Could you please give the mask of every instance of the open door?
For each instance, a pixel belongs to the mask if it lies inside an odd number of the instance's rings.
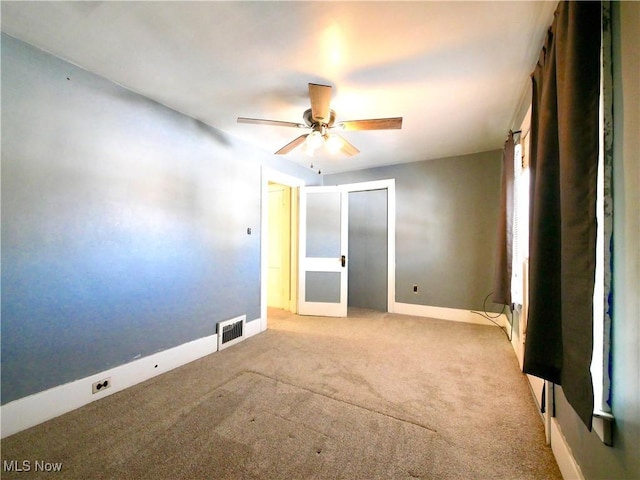
[[[300,187],[300,241],[299,248],[300,256],[299,297],[298,312],[302,315],[311,315],[341,317],[347,317],[347,294],[348,264],[346,256],[348,249],[348,192],[337,186],[325,187]]]

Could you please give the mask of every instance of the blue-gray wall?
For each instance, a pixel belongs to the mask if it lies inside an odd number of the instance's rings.
[[[324,185],[359,182],[394,178],[396,182],[396,302],[471,310],[482,310],[484,298],[492,291],[500,191],[501,151],[492,151],[464,156],[391,166],[324,176]],[[413,293],[413,285],[418,285],[418,293]],[[488,301],[487,309],[496,307]]]
[[[260,234],[261,168],[263,164],[301,177],[318,178],[318,174],[281,162],[214,129],[7,36],[2,35],[2,404],[216,332],[216,322],[246,313],[248,322],[260,317]]]

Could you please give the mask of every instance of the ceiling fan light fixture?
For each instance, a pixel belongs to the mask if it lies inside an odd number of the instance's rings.
[[[335,134],[330,134],[325,136],[325,144],[328,151],[332,154],[336,154],[341,150],[342,146],[342,142],[339,137]]]
[[[301,150],[302,152],[311,157],[313,157],[315,153],[315,150],[310,147],[306,141],[302,144]]]
[[[324,142],[324,139],[320,132],[314,131],[307,136],[305,143],[308,148],[312,150],[316,150],[322,146]]]

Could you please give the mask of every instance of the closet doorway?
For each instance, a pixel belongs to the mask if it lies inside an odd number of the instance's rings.
[[[349,212],[348,257],[350,261],[350,267],[348,273],[348,306],[365,308],[384,312],[388,312],[387,285],[388,277],[388,190],[384,189],[356,191],[349,192],[348,203]]]

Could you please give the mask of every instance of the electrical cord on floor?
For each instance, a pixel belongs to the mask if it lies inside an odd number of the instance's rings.
[[[513,322],[509,322],[510,324],[511,330],[510,334],[500,325],[494,320],[498,318],[504,313],[506,306],[507,305],[503,305],[501,312],[494,316],[489,315],[486,308],[486,303],[489,298],[494,292],[490,292],[483,300],[483,309],[484,313],[471,310],[473,311],[470,312],[479,315],[490,321],[500,328],[505,334],[509,342],[511,342],[513,333]]]

